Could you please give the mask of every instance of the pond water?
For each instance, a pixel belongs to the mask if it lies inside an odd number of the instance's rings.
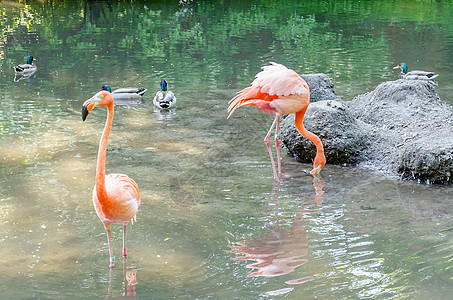
[[[237,91],[249,85],[259,68],[271,61],[283,63],[301,73],[325,73],[334,79],[338,95],[347,101],[384,81],[396,79],[398,72],[391,68],[403,60],[412,69],[432,70],[439,73],[437,91],[443,100],[453,105],[453,4],[446,1],[189,1],[185,2],[95,1],[1,1],[0,78],[0,299],[93,299],[128,296],[144,299],[372,299],[448,299],[453,294],[453,187],[400,181],[366,169],[326,164],[321,177],[306,175],[311,166],[283,156],[283,170],[292,177],[274,185],[270,162],[262,140],[273,118],[252,108],[241,108],[227,121],[226,105]],[[121,259],[122,226],[113,225],[113,242],[118,264],[109,271],[106,233],[91,204],[97,148],[107,111],[96,108],[84,123],[81,119],[81,104],[106,84],[115,88],[132,86],[148,88],[141,104],[117,105],[107,153],[107,172],[122,172],[137,180],[143,200],[136,223],[128,228],[128,261]],[[162,116],[152,108],[152,98],[164,78],[178,99],[178,106],[170,115]],[[31,77],[15,82],[12,66],[24,62],[27,55],[34,55],[39,70]]]

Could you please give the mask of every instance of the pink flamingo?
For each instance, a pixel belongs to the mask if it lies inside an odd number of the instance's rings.
[[[280,155],[278,133],[280,116],[295,113],[295,126],[300,133],[315,144],[317,152],[313,164],[313,170],[309,173],[314,174],[318,174],[326,163],[326,160],[322,143],[318,136],[307,130],[303,125],[303,119],[310,101],[310,94],[308,84],[293,70],[289,69],[283,65],[271,62],[269,66],[263,66],[262,71],[257,74],[251,86],[239,91],[237,95],[230,100],[228,110],[229,114],[228,119],[238,107],[251,105],[266,113],[275,115],[274,121],[264,139],[272,164],[275,182],[282,176],[281,170]],[[269,137],[275,126],[275,139],[277,154],[278,176],[277,174],[270,146]]]
[[[89,99],[84,102],[82,112],[82,119],[84,122],[88,114],[94,107],[107,106],[107,118],[99,146],[96,173],[95,185],[93,191],[93,203],[97,214],[106,229],[109,247],[110,263],[111,269],[115,264],[115,259],[112,246],[110,229],[112,224],[123,224],[123,256],[127,257],[125,245],[126,243],[126,226],[129,220],[134,221],[140,204],[140,191],[135,181],[126,175],[117,173],[105,175],[105,166],[107,142],[113,121],[114,111],[114,100],[112,95],[109,91],[102,90]]]

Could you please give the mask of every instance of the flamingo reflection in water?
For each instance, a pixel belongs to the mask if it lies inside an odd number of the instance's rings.
[[[247,277],[255,277],[259,276],[272,277],[285,275],[293,272],[297,268],[308,262],[305,257],[308,252],[308,235],[304,225],[304,220],[315,218],[306,214],[315,213],[320,211],[317,207],[323,203],[322,195],[325,184],[324,180],[318,175],[313,176],[313,184],[315,188],[315,195],[307,201],[304,204],[296,215],[294,222],[292,223],[289,231],[279,226],[277,219],[276,224],[277,228],[266,232],[260,236],[250,240],[240,240],[236,242],[229,242],[228,246],[231,248],[230,253],[241,254],[243,256],[231,258],[236,261],[251,260],[257,261],[248,265],[245,267],[257,270],[248,274]],[[301,284],[314,279],[313,275],[285,281],[286,284],[291,285]],[[287,293],[293,290],[292,286],[276,290],[267,292],[268,295],[278,295]],[[278,187],[277,185],[276,192],[272,191],[271,198],[275,198],[274,215],[278,217]],[[267,208],[271,207],[269,202]],[[265,216],[269,215],[268,211]]]
[[[113,297],[113,281],[114,273],[113,268],[110,268],[109,276],[109,280],[108,297],[105,299],[136,299],[136,293],[135,286],[138,284],[137,279],[137,271],[134,266],[128,267],[132,270],[128,270],[128,268],[126,265],[127,260],[123,258],[123,280],[122,295]]]

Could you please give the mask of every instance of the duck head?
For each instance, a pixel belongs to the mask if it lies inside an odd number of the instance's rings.
[[[103,90],[107,91],[111,93],[112,91],[110,86],[108,85],[103,85],[101,88],[101,90]]]
[[[407,72],[407,67],[406,63],[400,63],[400,64],[394,67],[393,69],[399,69],[397,68],[401,69],[401,73],[404,74],[408,73]]]
[[[167,82],[164,80],[162,80],[161,83],[161,91],[167,91]]]
[[[32,57],[34,56],[27,56],[26,61],[26,63],[31,65],[33,61],[33,60],[37,60]]]

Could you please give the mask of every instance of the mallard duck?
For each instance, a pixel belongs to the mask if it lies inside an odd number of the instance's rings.
[[[101,89],[104,90],[108,91],[113,94],[114,100],[136,100],[140,99],[144,95],[147,90],[148,89],[142,88],[121,88],[117,89],[112,92],[111,87],[107,85],[103,85]]]
[[[153,104],[157,107],[161,109],[169,109],[173,107],[176,103],[177,99],[176,98],[172,92],[167,90],[167,83],[164,79],[161,82],[161,91],[157,92],[153,100]]]
[[[431,80],[437,77],[440,74],[436,74],[433,72],[429,72],[416,70],[408,72],[407,71],[407,65],[404,63],[400,63],[399,65],[394,67],[394,69],[401,69],[401,71],[399,75],[399,79],[400,78],[411,80]]]
[[[33,56],[27,56],[25,64],[20,64],[16,66],[13,67],[15,71],[16,74],[22,74],[33,73],[37,70],[37,66],[36,65],[32,63],[34,59]]]

